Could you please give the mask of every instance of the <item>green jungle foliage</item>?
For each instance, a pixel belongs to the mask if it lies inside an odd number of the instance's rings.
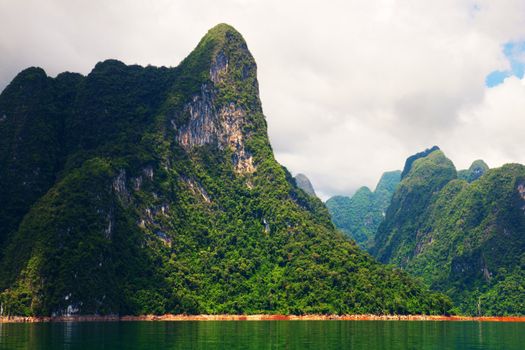
[[[385,219],[378,231],[375,245],[371,251],[381,262],[396,264],[421,279],[432,288],[447,293],[456,304],[455,312],[476,315],[525,315],[525,165],[509,164],[497,169],[487,170],[485,163],[475,162],[469,171],[473,176],[467,176],[471,183],[456,177],[454,167],[441,151],[436,150],[414,162],[395,193]],[[487,171],[476,180],[473,168]]]
[[[391,171],[383,174],[374,192],[371,192],[368,187],[362,187],[358,189],[352,197],[338,196],[331,197],[325,203],[329,211],[335,226],[347,236],[355,240],[358,245],[367,250],[373,246],[374,238],[377,230],[383,219],[391,198],[400,180],[401,171]]]
[[[464,170],[459,170],[458,173],[458,179],[461,179],[466,181],[470,183],[476,180],[489,170],[489,168],[487,164],[482,160],[475,160],[468,169]]]
[[[438,192],[450,181],[456,178],[456,170],[453,164],[438,148],[426,156],[422,156],[414,161],[412,157],[408,159],[405,168],[410,164],[410,169],[402,179],[393,196],[390,205],[387,210],[385,219],[380,225],[375,238],[375,245],[371,251],[380,261],[394,263],[404,267],[403,259],[414,252],[416,243],[415,236],[421,219],[427,211],[434,193]]]
[[[404,178],[412,168],[413,163],[417,160],[425,157],[431,153],[437,150],[440,150],[438,146],[434,146],[421,152],[415,154],[411,156],[406,160],[403,170],[401,174],[401,178]]]
[[[113,59],[98,63],[88,76],[66,73],[50,79],[40,68],[30,68],[19,74],[0,96],[0,227],[0,304],[4,315],[24,315],[216,313],[357,313],[444,314],[453,306],[449,298],[430,289],[397,268],[383,266],[335,230],[323,202],[299,189],[291,175],[274,159],[259,98],[256,65],[241,35],[224,23],[210,30],[190,55],[176,68],[127,66]]]

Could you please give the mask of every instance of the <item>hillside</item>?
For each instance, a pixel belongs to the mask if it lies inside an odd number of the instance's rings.
[[[317,313],[442,314],[450,310],[450,301],[397,269],[381,265],[334,229],[327,210],[320,200],[299,190],[292,176],[274,158],[259,97],[256,64],[241,34],[225,23],[212,28],[177,68],[128,66],[116,60],[100,61],[87,76],[67,72],[50,79],[41,68],[30,68],[20,73],[0,95],[0,181],[5,185],[0,188],[0,236],[2,255],[0,270],[0,301],[3,314],[36,315],[185,313],[190,314]]]
[[[378,228],[383,219],[391,198],[400,180],[401,171],[385,172],[382,176],[373,193],[368,187],[361,187],[351,197],[341,196],[335,196],[328,199],[325,203],[329,211],[335,226],[350,238],[354,239],[359,246],[367,250],[373,245],[375,235]]]
[[[472,314],[499,315],[525,315],[525,165],[509,164],[499,168],[488,170],[480,175],[471,169],[486,167],[476,161],[469,172],[475,176],[468,176],[470,183],[462,179],[457,179],[453,164],[437,149],[413,161],[395,193],[385,219],[378,231],[375,245],[371,251],[382,262],[393,263],[418,276],[434,289],[442,291],[450,295],[457,306],[457,312]]]

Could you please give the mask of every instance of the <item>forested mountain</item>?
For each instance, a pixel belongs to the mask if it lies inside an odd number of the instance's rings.
[[[427,211],[433,197],[450,181],[457,177],[456,169],[452,163],[437,147],[417,154],[408,158],[402,173],[402,178],[392,198],[390,205],[387,210],[385,219],[381,224],[375,238],[375,244],[371,252],[382,262],[395,263],[404,267],[404,261],[410,252],[414,252],[416,243],[416,234],[422,218]]]
[[[451,306],[450,300],[400,271],[382,265],[337,232],[322,201],[300,190],[292,176],[274,158],[259,97],[255,62],[239,32],[224,23],[209,30],[192,53],[175,68],[128,66],[114,59],[98,63],[87,76],[67,72],[50,79],[41,68],[29,68],[18,75],[0,95],[0,248],[0,300],[2,313],[32,315],[184,313],[446,313]]]
[[[499,315],[512,314],[525,314],[525,166],[517,164],[507,164],[500,168],[488,170],[485,163],[477,160],[467,173],[458,178],[453,164],[437,147],[408,159],[402,180],[393,196],[384,221],[379,227],[374,246],[371,251],[383,263],[393,263],[421,278],[434,289],[447,293],[457,305],[456,311],[461,313]]]
[[[352,197],[342,196],[336,196],[332,197],[326,201],[326,205],[330,213],[334,225],[349,237],[355,240],[358,245],[367,250],[372,246],[376,232],[383,219],[391,198],[400,180],[401,171],[390,171],[383,174],[373,193],[367,186],[359,188]]]

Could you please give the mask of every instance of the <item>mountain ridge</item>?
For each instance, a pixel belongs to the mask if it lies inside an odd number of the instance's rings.
[[[341,196],[334,196],[329,199],[325,203],[330,213],[335,226],[347,235],[356,241],[359,246],[366,250],[370,249],[374,244],[374,237],[379,226],[382,221],[391,198],[400,180],[401,171],[389,171],[383,173],[373,192],[366,186],[360,187],[351,197]]]
[[[457,179],[454,166],[441,151],[436,150],[414,160],[411,170],[404,177],[394,195],[386,216],[377,233],[376,245],[371,251],[381,262],[393,263],[420,278],[434,289],[447,293],[456,304],[455,312],[476,315],[525,315],[524,285],[525,265],[525,237],[525,166],[517,164],[506,164],[499,168],[489,169],[484,162],[475,161],[471,167],[473,177],[468,173]]]
[[[3,241],[0,275],[0,301],[4,315],[154,314],[175,313],[200,314],[276,313],[293,314],[318,313],[334,314],[363,313],[446,313],[451,305],[448,298],[429,289],[403,272],[381,265],[335,231],[323,202],[299,189],[290,173],[276,162],[268,139],[266,122],[259,97],[255,62],[242,36],[232,27],[222,24],[210,29],[197,46],[176,68],[128,66],[112,59],[100,63],[85,77],[68,73],[45,79],[43,71],[29,71],[12,82],[0,96],[0,115],[8,116],[0,125],[0,139],[14,142],[0,141],[0,159],[11,162],[0,175],[0,181],[10,184],[0,194],[0,199],[7,204],[0,214]]]

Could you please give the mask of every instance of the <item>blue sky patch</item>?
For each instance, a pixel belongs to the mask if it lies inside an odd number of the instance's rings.
[[[510,42],[503,45],[503,52],[506,57],[509,61],[510,65],[510,69],[503,71],[494,71],[488,74],[485,81],[486,86],[491,87],[497,86],[503,82],[506,77],[515,76],[521,79],[523,78],[525,70],[525,42]]]

